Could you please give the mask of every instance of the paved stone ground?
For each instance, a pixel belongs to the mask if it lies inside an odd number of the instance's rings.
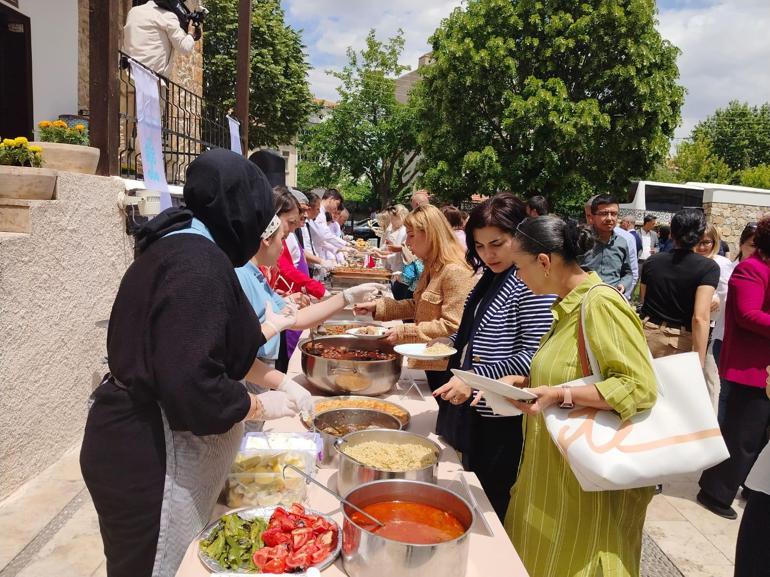
[[[643,536],[642,551],[642,562],[641,577],[683,577],[682,573],[674,564],[649,535],[645,532]]]
[[[73,448],[58,461],[0,503],[0,577],[105,577],[106,573],[96,514],[80,474],[77,449]],[[697,476],[690,476],[664,486],[663,494],[655,496],[648,510],[642,552],[642,577],[733,577],[734,552],[739,522],[721,519],[699,506],[694,499],[697,489]],[[744,503],[736,500],[734,506],[741,515]]]

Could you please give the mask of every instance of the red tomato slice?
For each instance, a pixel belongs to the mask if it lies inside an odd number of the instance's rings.
[[[297,552],[306,543],[313,537],[313,532],[311,528],[302,528],[296,529],[291,532],[292,549]]]
[[[295,552],[310,555],[314,554],[318,549],[318,545],[312,541],[308,541],[303,547]]]
[[[293,504],[292,504],[290,508],[290,512],[299,515],[305,515],[305,509],[301,504],[295,503]]]
[[[255,565],[261,570],[268,563],[269,559],[269,552],[267,548],[263,548],[256,551],[255,552],[252,559]]]
[[[306,554],[302,553],[293,553],[286,558],[286,566],[289,568],[301,568],[303,569],[307,567],[310,561],[310,557]]]
[[[276,558],[269,561],[261,568],[264,573],[269,573],[280,574],[285,572],[286,568],[286,563],[284,559],[280,559]]]
[[[316,538],[316,542],[319,546],[331,548],[333,544],[334,540],[334,532],[330,530],[320,534]]]
[[[262,539],[264,544],[269,547],[272,547],[291,541],[290,535],[282,531],[278,528],[272,528],[274,529],[269,529],[262,534]]]
[[[311,555],[310,559],[311,565],[316,565],[322,562],[331,554],[331,550],[323,547]]]

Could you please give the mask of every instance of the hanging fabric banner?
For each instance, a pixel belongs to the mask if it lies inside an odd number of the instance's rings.
[[[232,117],[228,115],[227,117],[229,125],[230,133],[230,140],[231,150],[239,154],[242,154],[242,150],[240,134],[240,125],[239,121]]]
[[[159,94],[158,79],[156,75],[133,60],[129,59],[136,95],[136,119],[140,152],[142,161],[143,177],[146,187],[159,192],[161,211],[171,207],[171,199],[166,178],[164,157],[162,147],[162,133],[161,110]]]

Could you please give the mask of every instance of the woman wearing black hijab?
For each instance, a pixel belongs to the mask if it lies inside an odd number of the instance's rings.
[[[83,475],[99,516],[109,577],[174,576],[189,543],[208,521],[218,494],[241,442],[244,420],[273,418],[291,415],[297,408],[284,392],[274,391],[252,396],[239,381],[250,369],[260,346],[265,342],[258,319],[240,287],[234,271],[256,253],[261,237],[274,216],[272,191],[261,170],[236,154],[222,149],[206,152],[189,165],[184,193],[187,210],[168,209],[146,224],[137,234],[139,255],[124,275],[111,312],[107,343],[110,372],[93,394],[80,457]]]

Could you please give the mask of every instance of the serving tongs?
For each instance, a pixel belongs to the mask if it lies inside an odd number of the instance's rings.
[[[372,522],[381,528],[384,527],[384,524],[368,513],[364,511],[335,492],[316,480],[299,468],[290,464],[285,464],[282,471],[284,480],[286,477],[285,471],[287,467],[293,470],[308,481],[313,483],[336,498],[340,502],[345,504],[364,516]]]

